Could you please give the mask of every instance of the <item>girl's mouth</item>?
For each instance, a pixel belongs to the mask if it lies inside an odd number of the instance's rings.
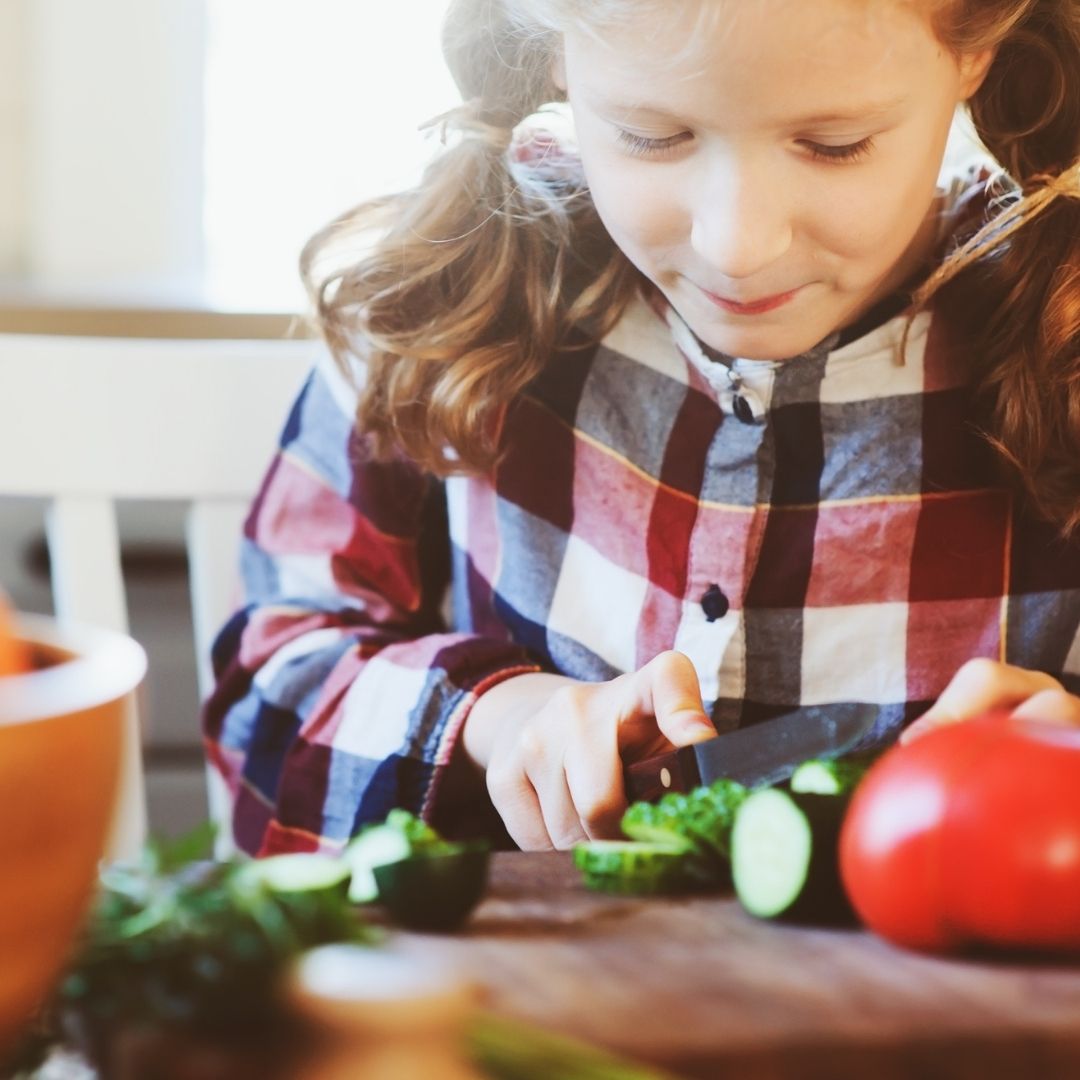
[[[734,314],[745,315],[755,315],[776,309],[785,304],[795,297],[802,287],[786,292],[747,302],[739,302],[722,297],[702,289],[703,294],[715,305]]]

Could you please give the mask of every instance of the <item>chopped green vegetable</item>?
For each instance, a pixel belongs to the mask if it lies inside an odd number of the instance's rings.
[[[687,793],[671,792],[655,803],[635,802],[624,813],[620,826],[630,841],[599,841],[578,845],[575,849],[576,864],[582,871],[586,886],[601,891],[631,894],[682,892],[692,888],[715,887],[727,881],[730,831],[739,805],[748,793],[744,786],[732,780],[722,779]]]
[[[454,844],[442,841],[405,858],[374,866],[372,871],[380,901],[394,920],[401,925],[418,930],[452,930],[462,925],[483,895],[487,883],[489,852],[487,844]]]
[[[738,807],[748,793],[744,786],[733,780],[721,779],[708,786],[700,786],[687,794],[674,792],[663,796],[658,803],[638,802],[631,805],[623,815],[621,826],[624,833],[632,839],[650,842],[690,844],[692,856],[688,861],[690,870],[707,881],[724,877],[723,868],[728,859],[730,833]]]
[[[488,844],[481,842],[457,842],[445,840],[434,828],[406,810],[396,809],[390,812],[383,823],[367,827],[350,842],[341,856],[353,874],[348,896],[353,903],[380,902],[395,921],[410,928],[448,930],[461,925],[482,896],[487,882]]]
[[[385,820],[385,826],[400,831],[405,837],[414,852],[430,847],[442,845],[447,843],[435,829],[420,818],[401,808],[395,808],[389,812]]]
[[[655,803],[636,801],[625,811],[620,826],[630,842],[619,842],[605,862],[603,848],[594,843],[577,845],[575,857],[587,887],[613,892],[657,893],[684,891],[688,888],[719,888],[733,883],[734,829],[748,803],[765,792],[783,793],[780,788],[765,788],[752,792],[735,780],[721,779],[686,793],[670,792]],[[763,864],[744,841],[741,854],[742,880],[752,909],[766,911],[776,904],[778,913],[795,904],[804,889],[809,891],[796,913],[817,896],[819,865],[829,865],[824,853],[836,838],[828,836],[834,817],[837,831],[849,796],[874,759],[865,754],[834,760],[813,760],[798,766],[787,786],[794,795],[794,813],[787,815],[769,798],[763,804],[782,823],[769,858],[783,867]],[[836,805],[811,810],[803,796],[832,797]],[[791,897],[776,899],[784,891],[771,876],[778,873],[796,891]],[[804,860],[804,881],[797,882],[799,859]],[[761,811],[757,803],[749,821]]]
[[[296,853],[279,855],[251,861],[241,866],[234,876],[234,886],[238,889],[261,888],[278,897],[323,892],[346,893],[350,873],[349,866],[340,859],[325,855]]]
[[[766,788],[752,793],[740,807],[732,833],[732,873],[736,894],[747,911],[758,917],[831,924],[849,922],[853,916],[840,880],[837,851],[839,834],[848,801],[845,797],[805,793],[787,793],[777,788]]]
[[[862,759],[816,759],[802,763],[792,775],[789,782],[790,790],[797,793],[832,795],[847,795],[852,791],[869,768],[869,761]]]
[[[352,877],[348,895],[350,901],[354,903],[366,903],[378,900],[378,889],[373,872],[375,867],[403,859],[410,855],[413,849],[406,831],[390,824],[389,820],[384,824],[371,826],[360,833],[344,850],[341,858],[350,868]]]
[[[676,843],[606,840],[596,840],[577,844],[573,849],[575,865],[581,870],[587,887],[597,891],[630,895],[647,895],[685,891],[694,880],[687,872],[687,862],[692,850],[685,841]]]

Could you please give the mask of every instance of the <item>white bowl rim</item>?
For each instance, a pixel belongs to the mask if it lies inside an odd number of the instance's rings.
[[[19,613],[14,618],[14,631],[22,639],[75,654],[73,658],[44,669],[22,674],[0,677],[0,727],[47,719],[100,706],[128,695],[139,685],[146,673],[147,659],[142,646],[125,634],[64,619]]]

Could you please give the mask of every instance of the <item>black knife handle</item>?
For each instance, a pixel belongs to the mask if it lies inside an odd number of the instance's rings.
[[[654,801],[669,792],[689,792],[700,783],[700,775],[692,746],[669,751],[626,766],[623,773],[625,794],[628,801]]]

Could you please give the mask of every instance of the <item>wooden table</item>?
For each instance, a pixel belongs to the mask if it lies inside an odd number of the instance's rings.
[[[454,935],[401,933],[401,948],[461,964],[485,987],[494,1011],[584,1039],[683,1076],[756,1080],[818,1080],[928,1078],[1080,1078],[1080,962],[1008,957],[948,959],[902,951],[861,930],[804,928],[759,921],[746,914],[733,897],[621,898],[586,892],[567,853],[536,854],[508,853],[494,856],[490,891],[464,930]]]

